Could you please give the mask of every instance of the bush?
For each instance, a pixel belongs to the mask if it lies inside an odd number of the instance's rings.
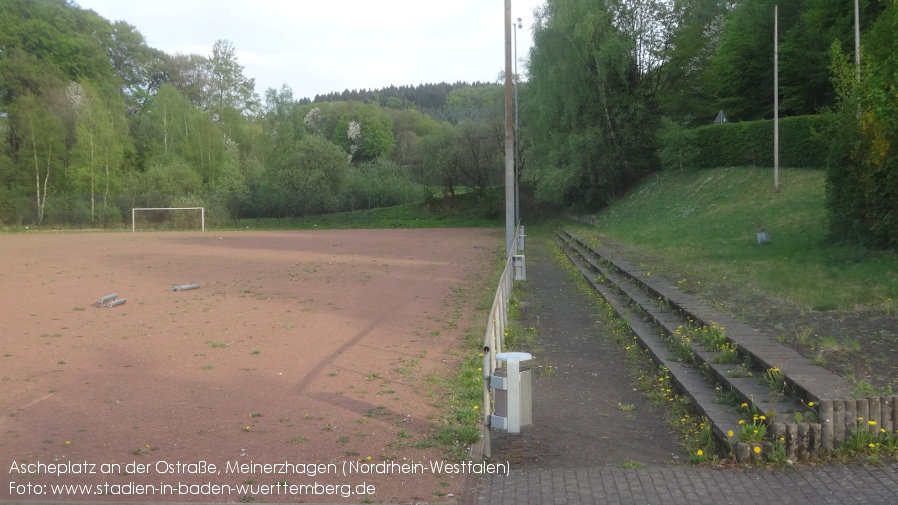
[[[701,168],[711,168],[741,166],[763,166],[770,167],[774,166],[773,139],[773,120],[718,124],[705,126],[686,132],[672,123],[665,123],[659,135],[659,153],[667,168],[677,165],[680,153],[685,153],[687,160],[693,161],[692,167]],[[789,117],[780,119],[779,144],[779,166],[798,168],[819,168],[825,166],[829,143],[827,132],[832,128],[832,117],[827,115]]]
[[[837,127],[833,131],[827,177],[827,208],[831,232],[843,238],[860,240],[873,247],[898,250],[898,110],[895,106],[898,95],[894,85],[894,77],[898,72],[898,62],[893,58],[898,45],[893,35],[898,26],[898,4],[893,4],[879,19],[870,33],[871,39],[881,41],[868,57],[860,82],[856,79],[853,66],[836,40],[831,48],[832,68],[839,98],[838,107],[834,115]]]
[[[394,162],[385,160],[378,160],[351,167],[348,172],[345,187],[342,197],[344,210],[353,210],[363,208],[385,207],[420,202],[428,198],[429,189],[422,185],[413,181],[408,171]]]

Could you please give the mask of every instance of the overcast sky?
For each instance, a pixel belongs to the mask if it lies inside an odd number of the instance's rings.
[[[170,53],[210,55],[215,40],[226,39],[233,43],[246,77],[255,79],[257,93],[261,96],[267,88],[279,88],[284,84],[290,86],[296,99],[347,89],[370,89],[427,83],[466,81],[494,82],[504,67],[504,0],[454,0],[447,2],[423,0],[75,0],[82,8],[91,9],[110,21],[123,20],[136,27],[151,47]],[[522,18],[523,28],[517,31],[517,53],[519,61],[526,58],[531,42],[532,11],[545,0],[512,0],[512,19]],[[519,63],[518,71],[523,73],[523,65]]]

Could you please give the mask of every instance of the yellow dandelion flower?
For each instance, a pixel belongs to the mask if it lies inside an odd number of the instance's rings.
[[[474,410],[478,410],[479,408],[479,406],[478,405],[474,405],[473,408]]]
[[[873,443],[869,443],[868,446],[868,447],[872,449],[873,447],[874,449],[876,444]]]
[[[372,457],[371,456],[367,456],[366,459],[366,461],[371,461],[372,459]]]
[[[70,445],[71,442],[68,440],[66,440],[65,443],[66,446]]]
[[[762,415],[758,417],[760,418],[758,419],[762,420],[766,420],[766,416]]]
[[[732,437],[734,436],[734,432],[731,430],[730,429],[727,433],[728,437]]]
[[[696,455],[699,456],[703,456],[703,451],[700,449],[696,451]]]
[[[877,422],[874,420],[870,420],[869,422],[868,420],[868,425],[871,426],[876,426]]]
[[[753,453],[760,454],[761,452],[761,447],[759,446],[754,446],[753,451],[755,452]]]
[[[862,417],[858,417],[858,421],[860,422],[864,421],[864,418]]]
[[[743,425],[745,424],[745,420],[739,420],[738,423],[739,425]]]
[[[812,401],[810,401],[807,403],[808,407],[812,407],[814,406],[814,402]]]
[[[748,406],[748,404],[744,402],[741,405],[742,408],[747,408]]]
[[[247,431],[247,432],[251,430],[250,426],[245,426],[245,431]]]

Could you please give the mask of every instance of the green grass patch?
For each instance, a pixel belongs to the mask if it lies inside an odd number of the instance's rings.
[[[483,418],[482,404],[483,400],[483,334],[491,306],[505,262],[504,244],[497,244],[491,278],[483,285],[476,299],[464,300],[477,312],[471,317],[472,328],[466,330],[458,354],[461,358],[459,365],[459,371],[454,377],[444,378],[433,376],[429,379],[445,396],[440,399],[440,404],[444,409],[438,421],[435,434],[423,441],[415,442],[416,447],[439,447],[447,459],[462,460],[467,457],[469,447],[480,439],[482,428],[480,422]]]

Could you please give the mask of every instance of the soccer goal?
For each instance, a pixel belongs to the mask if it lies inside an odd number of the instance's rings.
[[[178,208],[132,208],[132,233],[139,228],[148,230],[155,229],[189,229],[199,227],[201,231],[205,231],[205,211],[204,207],[180,207]]]

